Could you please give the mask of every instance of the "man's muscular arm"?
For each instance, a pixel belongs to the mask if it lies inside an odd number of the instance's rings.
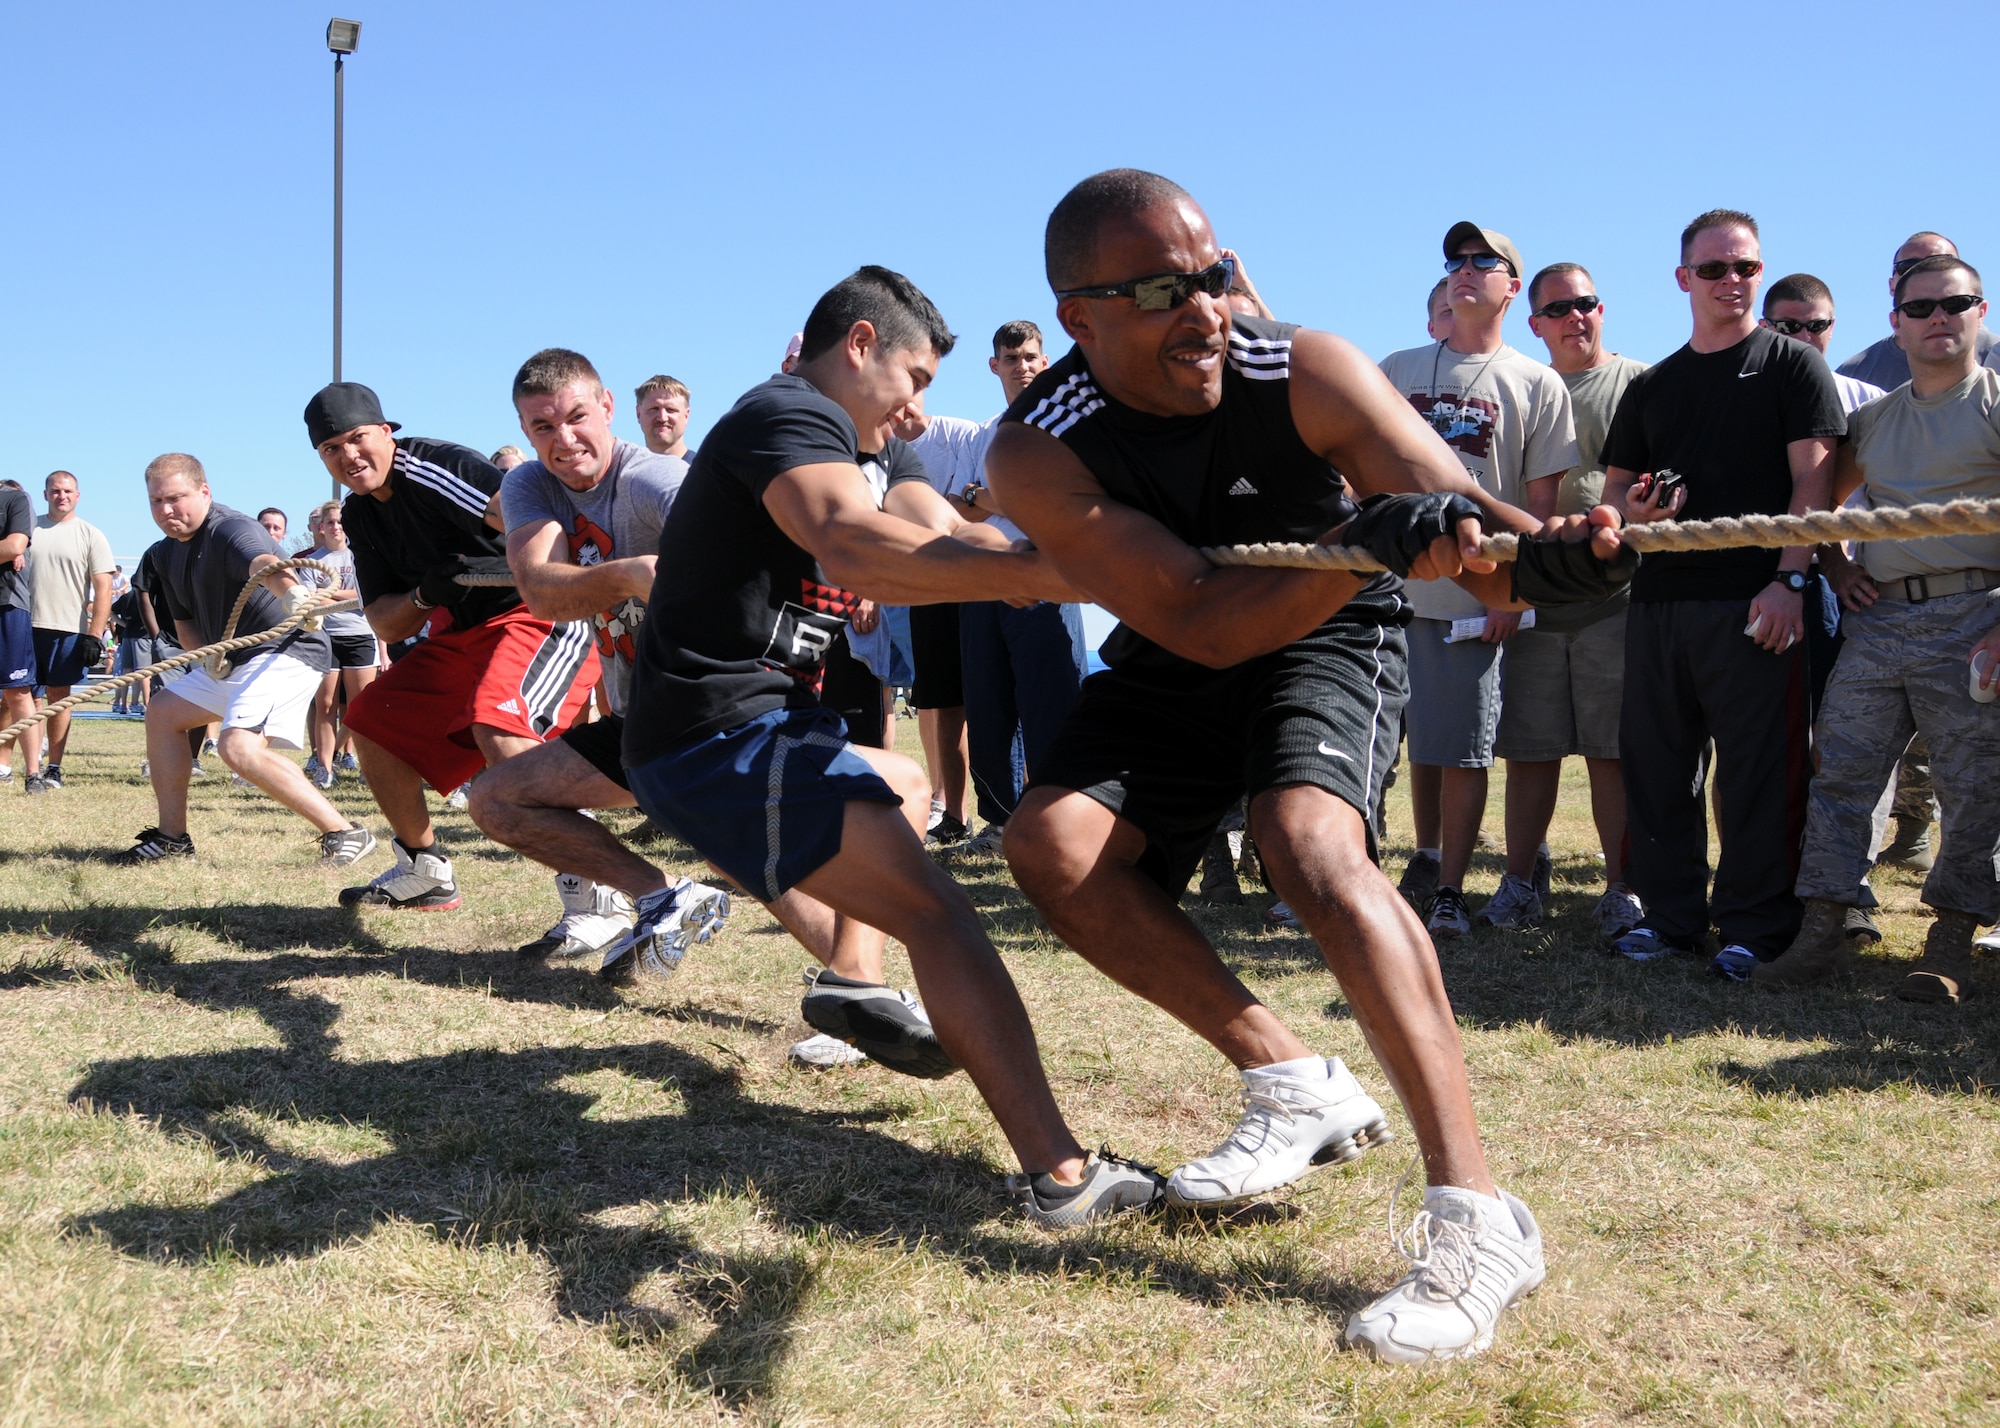
[[[900,605],[989,600],[1061,601],[1075,597],[1050,565],[1037,554],[980,549],[878,508],[858,467],[838,462],[799,466],[782,473],[765,488],[762,502],[786,536],[816,557],[830,581],[879,603]]]
[[[413,592],[380,595],[364,606],[363,613],[376,635],[385,642],[393,644],[410,638],[423,629],[430,617],[432,611],[417,606]]]
[[[655,574],[656,556],[649,554],[621,558],[586,567],[571,563],[569,543],[558,521],[544,520],[522,525],[508,535],[507,560],[523,602],[535,618],[556,622],[591,618],[629,598],[648,599]]]

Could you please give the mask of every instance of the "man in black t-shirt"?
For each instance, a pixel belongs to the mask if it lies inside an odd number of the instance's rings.
[[[373,390],[356,383],[334,383],[318,392],[304,411],[309,437],[330,474],[353,493],[341,506],[364,612],[378,637],[393,645],[428,629],[428,637],[348,703],[347,721],[368,788],[392,828],[396,863],[373,882],[341,891],[342,905],[438,911],[458,908],[461,898],[427,810],[423,785],[449,796],[481,769],[561,735],[581,713],[600,674],[590,623],[537,620],[522,604],[507,569],[499,495],[503,475],[475,451],[446,441],[395,437]],[[462,586],[461,574],[497,576],[499,586]]]
[[[1018,994],[966,896],[923,852],[929,793],[923,771],[905,756],[848,743],[842,722],[817,697],[824,656],[862,596],[886,603],[1075,597],[1038,556],[1011,551],[1007,538],[956,517],[914,469],[893,485],[884,465],[860,462],[861,439],[885,435],[891,418],[928,384],[953,340],[936,308],[904,276],[866,266],[823,295],[807,320],[797,369],[753,388],[710,430],[667,518],[634,668],[623,746],[630,789],[654,823],[674,829],[723,872],[767,904],[797,892],[837,913],[836,952],[802,1007],[808,1021],[896,1068],[931,1077],[966,1068],[1027,1171],[1023,1209],[1042,1224],[1076,1224],[1156,1199],[1159,1181],[1150,1171],[1108,1155],[1087,1157],[1055,1107]],[[907,946],[932,1024],[906,995],[847,974],[849,937],[893,935]]]
[[[1477,1352],[1505,1306],[1542,1280],[1540,1238],[1527,1207],[1497,1190],[1484,1160],[1452,1011],[1425,928],[1375,864],[1370,814],[1395,752],[1407,687],[1403,582],[1394,575],[1211,567],[1199,546],[1317,539],[1336,529],[1399,573],[1454,578],[1489,608],[1522,609],[1508,574],[1476,559],[1479,524],[1532,533],[1540,524],[1475,486],[1450,450],[1366,358],[1339,338],[1229,311],[1224,299],[1233,273],[1198,203],[1164,177],[1117,169],[1077,184],[1049,218],[1046,261],[1061,323],[1077,344],[1008,409],[986,463],[1001,504],[1069,580],[1123,621],[1102,648],[1108,671],[1092,677],[1007,829],[1006,852],[1020,885],[1060,935],[1101,970],[1199,1032],[1243,1071],[1245,1115],[1218,1151],[1173,1173],[1168,1198],[1212,1206],[1250,1199],[1387,1138],[1383,1113],[1339,1061],[1320,1058],[1242,985],[1176,901],[1219,821],[1248,792],[1251,829],[1272,884],[1316,938],[1413,1121],[1432,1182],[1424,1206],[1437,1251],[1414,1274],[1349,1324],[1349,1339],[1387,1357],[1416,1360]],[[1527,593],[1546,559],[1563,562],[1606,598],[1605,565],[1583,546],[1525,543],[1514,576]],[[1616,553],[1615,513],[1597,512],[1597,555]],[[1371,498],[1357,515],[1340,472]]]
[[[145,712],[150,777],[158,808],[158,825],[144,830],[114,861],[136,866],[195,853],[186,823],[190,761],[184,758],[186,733],[219,719],[218,754],[232,770],[319,829],[321,858],[343,867],[374,849],[373,836],[341,815],[290,760],[271,751],[271,744],[297,749],[306,743],[306,717],[331,655],[326,634],[302,627],[271,642],[238,652],[220,674],[201,664],[175,676]],[[153,595],[188,649],[270,629],[315,602],[314,592],[285,570],[266,573],[232,630],[224,627],[245,584],[285,558],[263,526],[213,500],[200,462],[190,455],[175,453],[155,458],[144,474],[153,517],[167,538],[148,550],[142,565]]]
[[[33,505],[17,481],[0,481],[0,725],[10,725],[34,713],[36,666],[28,590],[24,572],[25,556],[34,531]],[[47,790],[39,769],[41,729],[35,725],[18,738],[22,755],[24,793],[39,794]],[[12,763],[0,765],[0,779],[12,778]]]
[[[1799,930],[1803,907],[1795,895],[1811,768],[1809,690],[1803,602],[1811,548],[1743,549],[1649,554],[1632,584],[1620,733],[1628,812],[1628,881],[1648,909],[1643,922],[1611,944],[1616,952],[1640,962],[1695,949],[1715,923],[1722,945],[1709,964],[1718,975],[1746,981],[1757,963],[1782,954]],[[1677,280],[1690,297],[1694,331],[1689,343],[1632,381],[1605,437],[1606,500],[1635,522],[1810,511],[1829,506],[1832,452],[1847,423],[1833,376],[1816,350],[1758,325],[1756,301],[1762,267],[1756,222],[1735,210],[1714,210],[1695,219],[1683,233]],[[1710,894],[1704,788],[1713,741],[1720,849]]]

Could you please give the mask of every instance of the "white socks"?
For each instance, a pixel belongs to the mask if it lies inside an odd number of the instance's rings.
[[[1241,1074],[1248,1076],[1283,1076],[1306,1081],[1324,1081],[1330,1078],[1330,1065],[1323,1057],[1309,1056],[1249,1069]]]

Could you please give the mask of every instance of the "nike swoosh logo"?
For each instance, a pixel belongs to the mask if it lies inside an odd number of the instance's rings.
[[[1745,371],[1738,374],[1739,379],[1754,377],[1761,374],[1759,371]]]
[[[1332,747],[1322,740],[1318,745],[1318,751],[1325,755],[1346,760],[1352,762],[1352,757],[1348,754]]]

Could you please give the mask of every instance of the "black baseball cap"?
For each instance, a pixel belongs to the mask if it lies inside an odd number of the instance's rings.
[[[360,426],[386,424],[392,432],[400,429],[400,423],[387,421],[382,412],[378,397],[372,389],[360,383],[340,382],[324,386],[305,407],[304,416],[311,444],[316,449],[327,440]]]

